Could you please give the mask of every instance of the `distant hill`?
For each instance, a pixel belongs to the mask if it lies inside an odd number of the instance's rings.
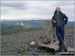
[[[1,23],[6,24],[10,26],[13,25],[17,25],[17,23],[20,23],[18,24],[23,23],[25,27],[43,27],[44,25],[44,21],[46,20],[2,20]],[[67,26],[71,26],[69,25],[74,26],[74,21],[71,21],[67,23]]]
[[[33,31],[43,29],[40,27],[34,27],[24,28],[23,26],[19,25],[13,25],[9,26],[5,24],[1,24],[1,32],[0,30],[1,34],[1,35],[5,35],[12,34],[20,32]]]
[[[8,29],[10,27],[6,24],[0,23],[0,28],[1,28],[0,32],[2,32]]]
[[[16,33],[22,31],[28,31],[41,29],[44,25],[44,21],[46,20],[24,20],[26,21],[22,20],[5,20],[7,21],[3,20],[2,22],[1,20],[1,32],[0,30],[1,34],[11,34]],[[74,27],[74,22],[70,21],[72,22],[68,22],[67,25],[67,26],[71,26],[70,28],[74,28],[72,27],[73,25]]]
[[[17,23],[23,23],[25,27],[40,27],[44,26],[44,20],[2,20],[1,23],[6,24],[10,26],[11,25],[17,25]]]
[[[75,23],[74,21],[71,21],[67,23],[67,26],[75,26],[74,22]]]
[[[2,24],[1,27],[1,32],[2,36],[4,33],[5,35],[8,34],[19,32],[21,29],[22,31],[22,26],[9,26],[5,24]]]

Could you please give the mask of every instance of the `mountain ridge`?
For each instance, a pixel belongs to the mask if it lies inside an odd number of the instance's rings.
[[[17,23],[23,23],[24,25],[24,26],[37,27],[43,27],[44,25],[44,21],[46,20],[2,20],[1,22],[2,24],[6,24],[10,26],[13,25],[17,25]],[[67,24],[67,26],[71,26],[69,25],[74,26],[75,21],[74,23],[74,21],[69,21]]]

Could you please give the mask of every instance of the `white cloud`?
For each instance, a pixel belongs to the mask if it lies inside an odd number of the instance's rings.
[[[33,20],[40,19],[51,19],[51,17],[52,17],[56,7],[59,6],[60,6],[62,11],[71,19],[68,20],[73,21],[74,19],[74,1],[64,1],[66,2],[62,1],[12,1],[8,2],[10,1],[5,2],[7,1],[2,1],[1,4],[1,19],[12,19],[12,20],[16,19],[20,19],[21,21],[21,19],[28,20],[35,19]]]

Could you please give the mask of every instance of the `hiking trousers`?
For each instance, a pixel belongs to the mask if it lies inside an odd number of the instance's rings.
[[[56,35],[59,41],[59,43],[63,43],[64,39],[64,26],[60,27],[56,27]]]

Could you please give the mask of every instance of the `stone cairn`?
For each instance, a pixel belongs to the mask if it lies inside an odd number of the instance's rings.
[[[56,29],[52,24],[52,20],[45,20],[45,21],[42,34],[42,38],[43,40],[41,41],[46,42],[53,43],[57,41],[58,41],[56,35]]]

